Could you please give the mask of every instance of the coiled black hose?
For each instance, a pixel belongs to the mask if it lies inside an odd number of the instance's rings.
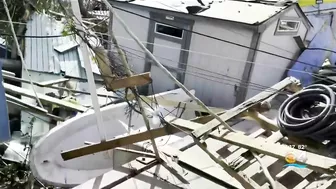
[[[277,121],[280,128],[283,134],[313,139],[321,142],[325,140],[336,142],[336,108],[335,104],[336,86],[333,85],[329,86],[321,84],[315,84],[307,87],[298,93],[290,97],[283,102],[279,109],[278,117]]]

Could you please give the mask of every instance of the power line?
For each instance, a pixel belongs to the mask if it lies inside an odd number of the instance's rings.
[[[28,23],[16,22],[13,21],[12,23],[14,24],[18,24],[25,25]],[[9,21],[5,20],[0,20],[0,22],[6,23],[10,23]]]
[[[225,60],[229,60],[242,63],[246,63],[253,64],[261,66],[273,68],[282,70],[286,70],[300,73],[304,73],[311,74],[311,73],[304,71],[297,70],[293,69],[280,67],[274,66],[268,64],[264,64],[245,60],[232,58],[224,56],[220,56],[218,55],[201,52],[178,48],[170,46],[159,44],[142,41],[143,43],[161,47],[178,50],[184,51],[189,53],[193,53],[218,58]],[[119,46],[121,46],[124,48],[130,49],[135,51],[143,53],[143,51],[142,51],[125,46],[121,45]],[[308,48],[308,50],[319,50],[332,51],[328,49],[317,48]],[[118,38],[125,39],[129,40],[131,40],[133,39],[117,36],[115,37]],[[155,55],[158,57],[161,58],[171,61],[173,61],[172,60]],[[103,39],[100,39],[106,42],[110,43],[112,43],[107,40]],[[179,63],[187,65],[186,63],[176,62]]]
[[[239,80],[237,81],[227,80],[227,79],[224,81],[233,82],[233,84],[216,80],[213,80],[216,79],[222,80],[226,79],[225,78],[213,76],[214,75],[208,75],[203,73],[197,72],[188,71],[181,68],[177,68],[166,65],[163,66],[173,69],[178,70],[180,70],[176,72],[179,72],[184,73],[188,75],[196,77],[202,79],[215,82],[220,83],[225,85],[236,86],[235,84],[241,84],[239,83],[243,80],[234,77],[228,76],[214,72],[208,71],[208,72],[217,74],[222,76],[228,78],[235,80]],[[250,89],[258,91],[273,91],[276,89],[272,90],[270,87],[255,83],[251,82],[243,82],[243,88]],[[131,52],[127,51],[125,52],[128,52],[136,56],[137,57],[132,56],[132,57],[140,59],[148,60],[148,58],[143,57]],[[249,86],[249,84],[252,84],[252,86]],[[202,75],[206,77],[199,76]],[[211,78],[215,78],[213,79],[209,79]]]
[[[23,35],[16,35],[17,37],[26,38],[54,38],[67,37],[75,34],[72,33],[71,34],[63,35],[57,35],[43,36],[39,36]],[[13,37],[13,35],[12,34],[4,33],[0,33],[0,35],[4,36],[8,36]]]
[[[310,74],[309,75],[318,79],[322,79],[323,81],[323,78],[321,78],[314,74],[304,71],[296,70],[287,68],[283,68],[267,65],[254,62],[246,61],[244,60],[234,59],[227,57],[219,56],[219,58],[225,59],[229,59],[235,61],[244,63],[248,63],[257,65],[269,67],[284,70],[290,70],[294,72]],[[181,64],[186,65],[189,67],[199,69],[204,71],[207,72],[223,76],[224,77],[231,78],[237,80],[242,81],[241,79],[229,76],[215,72],[198,67],[190,65],[189,64],[171,60],[171,59],[166,58],[157,56],[156,57],[164,59],[169,61],[172,62]],[[147,58],[142,57],[142,56],[131,52],[124,49],[127,52],[143,59],[148,60]],[[138,50],[128,47],[120,45],[121,47],[125,48],[138,52],[143,53],[142,51]],[[251,82],[246,82],[249,84],[257,85],[266,88],[270,88],[267,86],[263,86],[263,85]],[[164,46],[162,47],[172,48],[174,47]],[[186,50],[186,51],[190,52],[194,52],[192,51]],[[103,40],[108,42],[107,40],[101,39]],[[210,54],[205,54],[208,55],[212,55]],[[179,48],[178,50],[180,50]],[[113,52],[112,50],[111,52]],[[197,51],[196,53],[198,53]],[[223,79],[222,77],[221,79]]]
[[[230,41],[216,37],[212,36],[199,32],[186,29],[182,28],[178,26],[160,21],[159,21],[155,19],[138,14],[124,9],[122,8],[116,7],[112,5],[110,5],[114,8],[130,14],[134,15],[159,23],[167,25],[183,30],[187,32],[193,33],[198,35],[216,40],[227,43],[233,45],[249,49],[264,53],[270,55],[288,60],[293,61],[299,62],[299,63],[319,68],[320,67],[306,62],[300,61],[290,58],[280,55],[270,52],[263,50],[259,50],[261,49],[254,48],[241,44]]]

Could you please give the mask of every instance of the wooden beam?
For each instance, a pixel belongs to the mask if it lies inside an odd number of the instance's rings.
[[[119,147],[115,147],[117,148],[113,148],[116,150],[128,153],[135,154],[139,155],[146,156],[150,157],[155,158],[155,154],[147,152],[141,151],[130,149],[123,148]],[[84,142],[84,144],[88,145],[92,145],[96,143],[90,142],[86,142],[88,141]]]
[[[53,114],[41,112],[36,110],[37,109],[32,109],[26,106],[10,100],[7,100],[7,104],[8,103],[22,110],[26,110],[25,111],[34,113],[45,116],[57,121],[66,121],[62,118],[54,115]]]
[[[38,98],[43,101],[44,101],[61,106],[65,108],[71,109],[76,111],[83,112],[87,110],[88,109],[80,105],[75,104],[65,101],[55,98],[39,93],[37,93]],[[31,98],[35,98],[35,96],[34,92],[30,91],[30,90],[19,87],[5,83],[4,82],[4,87],[7,92],[11,92],[12,93],[21,95],[26,96]]]
[[[157,97],[156,100],[158,104],[167,107],[172,107],[176,108],[177,107],[184,108],[187,110],[192,110],[202,112],[206,112],[206,110],[205,110],[197,104],[189,102],[181,102],[177,101],[169,100],[162,98]],[[147,103],[150,104],[154,101],[153,97],[149,97],[141,96],[142,100]],[[221,113],[225,110],[221,108],[209,107],[209,109],[210,109],[216,113]]]
[[[186,120],[177,118],[170,116],[166,116],[165,119],[166,121],[171,123],[177,127],[168,126],[162,127],[164,128],[152,129],[152,130],[139,133],[131,135],[125,137],[121,137],[116,139],[108,140],[106,142],[96,143],[91,145],[64,151],[60,154],[65,161],[83,156],[99,152],[109,150],[114,148],[128,145],[150,139],[150,134],[155,138],[184,131],[191,131],[198,128],[202,127],[203,125]]]
[[[27,107],[27,108],[34,109],[36,111],[41,112],[45,114],[49,112],[47,110],[32,104],[30,104],[20,99],[8,94],[5,94],[7,100],[9,100],[23,105]]]
[[[169,131],[165,128],[160,128],[158,129],[154,129],[149,132],[150,131],[147,131],[128,136],[110,140],[105,141],[107,142],[96,143],[91,145],[78,148],[65,151],[64,150],[61,154],[62,158],[66,161],[69,160],[83,156],[95,153],[112,149],[118,147],[120,147],[128,145],[146,140],[149,140],[151,135],[152,135],[153,138],[157,138],[169,134],[180,132],[181,131],[175,128],[170,128]]]
[[[117,80],[114,80],[107,84],[108,89],[113,90],[115,90],[123,88],[128,88],[140,86],[145,85],[151,82],[151,81],[150,73],[148,72],[145,73],[144,73],[132,76]]]
[[[267,131],[278,131],[279,129],[278,125],[277,127],[277,122],[274,120],[272,120],[263,115],[256,111],[252,111],[254,110],[244,113],[249,117],[247,118],[253,118],[251,119],[259,123],[260,126]]]
[[[270,88],[260,93],[246,101],[235,107],[229,110],[224,114],[219,117],[224,121],[226,121],[238,115],[252,107],[257,104],[265,100],[284,89],[289,86],[294,84],[298,85],[298,81],[294,78],[290,77],[288,77]],[[193,136],[197,138],[201,137],[205,134],[210,132],[217,128],[220,124],[221,123],[217,120],[212,120],[203,127],[200,128],[192,132]]]
[[[4,70],[2,70],[2,74],[5,75],[15,77],[15,73]]]
[[[59,78],[61,79],[51,80],[47,81],[39,82],[39,84],[41,87],[50,86],[52,85],[61,83],[69,81],[69,79],[65,78]]]

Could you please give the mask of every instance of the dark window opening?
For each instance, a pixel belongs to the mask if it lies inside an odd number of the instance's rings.
[[[183,30],[181,29],[180,29],[173,27],[170,26],[159,24],[157,22],[155,30],[156,32],[164,35],[168,35],[172,37],[181,38],[182,38],[183,34]]]

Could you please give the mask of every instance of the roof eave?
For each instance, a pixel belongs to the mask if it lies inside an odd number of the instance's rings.
[[[139,8],[141,7],[142,10],[147,10],[171,15],[172,16],[176,16],[183,17],[189,19],[196,19],[194,18],[203,19],[208,19],[215,20],[219,21],[223,23],[233,24],[244,28],[253,30],[258,30],[258,26],[261,25],[257,23],[251,24],[246,23],[242,22],[233,21],[229,20],[225,20],[216,18],[208,17],[197,15],[189,14],[181,12],[173,11],[162,9],[157,8],[149,7],[133,4],[126,2],[121,2],[110,0],[109,1],[110,3],[119,6],[127,6]]]

